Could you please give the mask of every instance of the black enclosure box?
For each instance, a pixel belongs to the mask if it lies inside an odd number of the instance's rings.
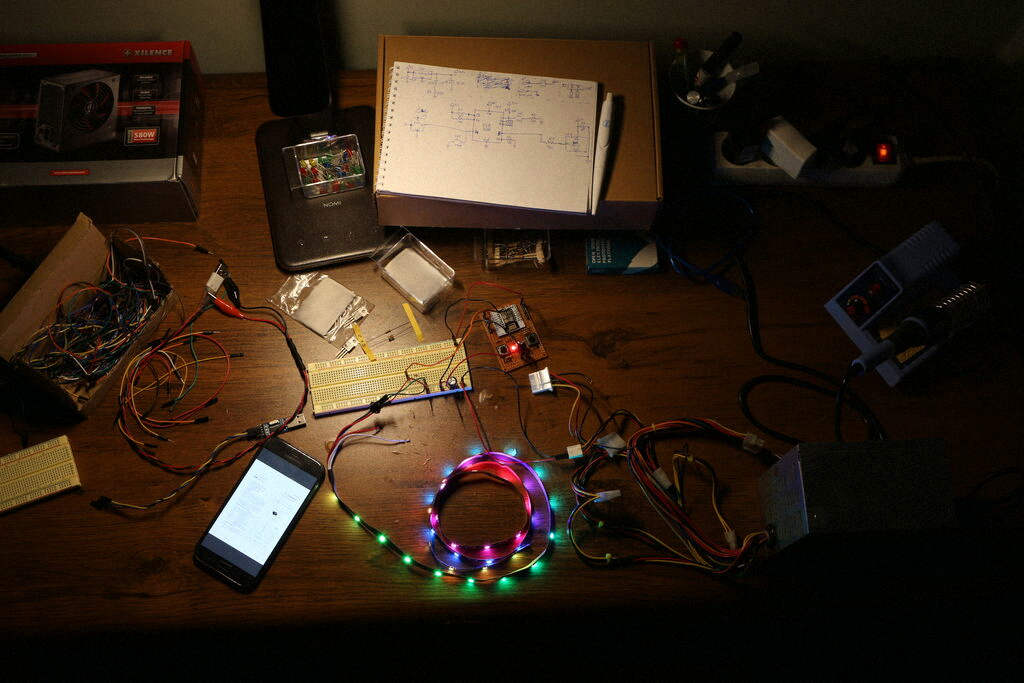
[[[0,225],[67,224],[82,211],[103,223],[197,220],[199,206],[203,103],[199,69],[189,42],[168,42],[31,45],[0,46],[0,205]]]
[[[840,538],[849,540],[851,536],[894,532],[900,534],[948,528],[953,525],[953,501],[951,475],[942,440],[915,440],[911,441],[873,441],[858,443],[801,443],[787,453],[760,478],[759,487],[765,521],[774,534],[777,548],[781,550],[805,539]]]

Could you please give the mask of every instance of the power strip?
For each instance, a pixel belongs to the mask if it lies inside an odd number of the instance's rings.
[[[728,135],[725,131],[714,134],[714,149],[712,171],[714,181],[719,184],[734,185],[791,185],[847,187],[879,187],[892,185],[898,180],[904,169],[903,159],[898,156],[895,163],[877,164],[869,157],[858,167],[814,168],[812,159],[797,178],[792,178],[781,168],[766,161],[758,160],[742,165],[732,164],[722,154],[722,143]]]

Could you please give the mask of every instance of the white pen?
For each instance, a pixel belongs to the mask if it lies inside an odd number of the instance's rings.
[[[593,181],[590,208],[590,214],[596,214],[599,199],[609,151],[613,112],[613,94],[608,92],[603,102],[600,113],[596,140]]]

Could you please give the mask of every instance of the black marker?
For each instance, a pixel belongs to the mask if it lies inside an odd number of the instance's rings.
[[[722,44],[701,66],[696,75],[695,80],[695,84],[698,88],[703,85],[705,80],[718,76],[728,61],[732,54],[738,47],[742,41],[742,35],[737,32],[733,32]]]

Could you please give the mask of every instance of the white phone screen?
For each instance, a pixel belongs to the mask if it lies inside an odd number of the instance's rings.
[[[316,478],[267,450],[263,450],[253,463],[200,543],[255,577],[271,555],[312,489],[316,486]]]

